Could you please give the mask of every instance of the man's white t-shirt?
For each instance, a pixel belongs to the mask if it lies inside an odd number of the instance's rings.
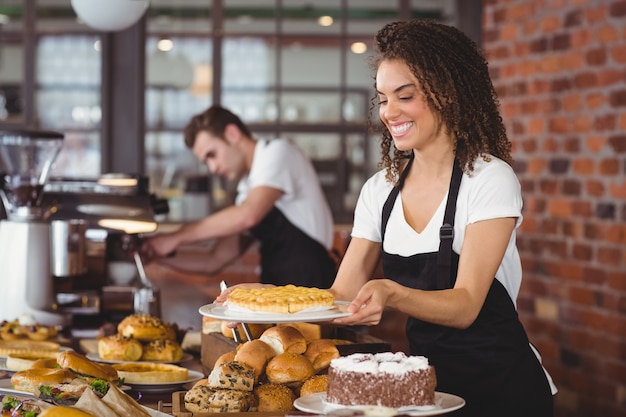
[[[517,217],[516,229],[522,222],[522,201],[520,184],[512,168],[505,162],[492,156],[489,163],[480,158],[474,164],[474,170],[471,175],[463,174],[458,196],[455,217],[453,249],[456,253],[460,254],[467,225],[483,220],[507,217]],[[436,212],[424,230],[418,234],[405,220],[402,208],[402,189],[391,212],[387,226],[383,249],[388,253],[406,256],[422,253],[436,252],[439,248],[439,230],[442,225],[448,195],[442,200]],[[382,208],[393,186],[385,178],[385,171],[382,170],[372,176],[362,188],[356,207],[352,237],[367,239],[374,242],[381,242],[381,228]],[[502,283],[515,305],[522,278],[522,267],[516,244],[516,234],[514,230],[510,239],[502,262],[495,276]]]
[[[237,187],[236,205],[243,202],[252,188],[266,186],[278,189],[284,193],[275,205],[286,217],[291,223],[309,236],[322,244],[326,249],[331,249],[333,242],[333,220],[331,211],[320,184],[318,176],[310,161],[299,148],[287,140],[283,139],[257,140],[252,165],[249,174],[241,179]]]

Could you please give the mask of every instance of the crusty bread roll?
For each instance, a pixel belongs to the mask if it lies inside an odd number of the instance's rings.
[[[7,355],[5,365],[8,370],[13,371],[20,371],[25,370],[31,368],[33,364],[37,361],[41,359],[46,359],[54,361],[55,366],[56,364],[56,359],[58,355],[58,352],[52,352],[40,351],[42,352],[30,353],[26,352],[22,353],[15,353]]]
[[[258,402],[257,411],[262,412],[273,412],[282,413],[294,410],[294,402],[296,398],[295,394],[291,389],[284,385],[272,383],[262,384],[255,388],[254,393]]]
[[[266,329],[259,338],[259,339],[271,346],[277,356],[278,355],[286,352],[291,353],[300,354],[304,353],[307,347],[306,340],[300,331],[294,327],[290,326],[276,326]]]
[[[11,383],[16,390],[37,394],[39,385],[70,383],[76,376],[71,370],[58,368],[54,369],[48,368],[38,368],[36,369],[28,369],[14,373],[11,378]]]
[[[176,340],[176,332],[173,326],[166,323],[159,318],[158,317],[143,313],[137,313],[125,317],[118,325],[118,333],[124,336],[137,339],[141,341],[148,341],[158,339],[167,339]]]
[[[234,360],[238,362],[246,364],[252,367],[255,372],[255,381],[258,381],[259,377],[264,373],[266,364],[275,356],[274,350],[266,343],[256,338],[255,340],[249,341],[239,345]]]
[[[314,375],[315,371],[310,361],[302,355],[291,353],[283,353],[272,358],[268,363],[265,370],[268,380],[273,383],[281,384],[295,382],[302,382]]]
[[[56,368],[58,367],[57,358],[55,357],[53,358],[43,359],[39,359],[34,362],[33,363],[30,368],[30,369],[43,368]]]
[[[304,337],[307,343],[313,340],[320,339],[322,336],[322,328],[320,324],[303,322],[294,322],[290,323],[280,323],[276,326],[289,326],[294,327],[299,330]]]
[[[187,380],[189,375],[188,369],[177,365],[160,363],[124,363],[122,364],[114,364],[113,366],[120,378],[123,378],[125,382],[139,384],[161,383],[172,382],[178,382]]]
[[[301,397],[313,394],[327,391],[328,383],[328,375],[316,375],[306,380],[301,386],[299,395]]]
[[[225,362],[231,362],[235,360],[235,357],[237,352],[238,351],[234,350],[225,353],[219,356],[216,360],[213,367],[214,368]]]
[[[242,391],[223,389],[213,389],[207,386],[202,385],[198,385],[187,391],[184,397],[185,408],[190,412],[195,414],[206,413],[237,412],[256,411],[256,398],[251,391]]]
[[[254,368],[248,365],[234,361],[223,363],[214,368],[208,376],[208,385],[210,388],[223,389],[231,389],[243,391],[252,391],[254,386],[255,378]]]
[[[153,340],[147,343],[143,346],[143,352],[141,358],[144,361],[159,361],[176,362],[181,360],[184,354],[183,349],[177,341],[168,339],[156,339],[158,340]]]
[[[127,361],[136,361],[140,359],[143,353],[143,347],[139,340],[129,337],[124,336],[118,333],[113,335],[98,338],[97,345],[99,357],[104,360]]]
[[[318,373],[328,368],[332,359],[338,358],[340,354],[333,340],[329,339],[318,339],[308,343],[306,351],[305,350],[304,355],[312,364],[316,373]]]
[[[117,372],[111,365],[93,362],[83,355],[71,350],[67,350],[59,353],[57,357],[57,363],[62,368],[69,369],[78,374],[85,377],[89,377],[106,380],[114,383],[120,379]]]
[[[273,326],[270,324],[252,323],[248,323],[247,326],[253,338],[254,339],[258,339],[261,334],[268,328]],[[232,330],[228,325],[228,321],[222,321],[221,326],[221,331],[224,336],[233,339],[233,334]],[[236,328],[240,337],[243,342],[248,341],[245,331],[243,329],[242,324],[238,324]]]

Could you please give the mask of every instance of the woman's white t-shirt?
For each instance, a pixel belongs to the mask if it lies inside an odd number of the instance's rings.
[[[507,217],[517,217],[516,229],[522,222],[522,201],[520,184],[512,168],[506,162],[491,156],[491,161],[487,162],[481,158],[475,161],[473,174],[469,175],[464,173],[458,194],[454,228],[453,250],[460,255],[467,225],[484,220]],[[436,212],[424,230],[419,234],[406,222],[403,213],[401,200],[403,191],[401,190],[393,207],[387,226],[383,249],[388,253],[404,256],[439,251],[439,230],[442,225],[447,199],[447,194],[442,200]],[[385,180],[385,171],[382,170],[372,176],[363,187],[356,206],[352,237],[362,238],[375,242],[381,242],[382,207],[394,185]],[[516,234],[514,230],[510,239],[503,259],[495,278],[502,283],[515,305],[521,283],[522,275],[521,261],[516,246]]]
[[[284,193],[275,205],[286,217],[291,223],[309,236],[322,244],[326,249],[331,249],[333,242],[333,220],[331,211],[320,184],[318,176],[310,161],[299,148],[287,140],[283,139],[258,140],[256,144],[251,168],[248,174],[238,182],[236,204],[243,202],[252,188],[266,186],[278,189]]]

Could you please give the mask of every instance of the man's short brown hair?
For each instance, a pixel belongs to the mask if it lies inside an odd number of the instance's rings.
[[[245,136],[252,137],[250,130],[241,120],[238,116],[225,108],[218,105],[213,105],[203,112],[193,116],[184,129],[184,140],[187,147],[191,149],[194,145],[197,134],[202,131],[206,131],[215,136],[225,140],[224,133],[227,125],[232,124],[236,125]]]

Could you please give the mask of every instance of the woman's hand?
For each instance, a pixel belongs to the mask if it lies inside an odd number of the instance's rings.
[[[386,279],[369,280],[361,289],[348,307],[348,311],[354,314],[349,316],[340,318],[333,320],[333,323],[344,325],[366,325],[370,326],[379,324],[385,308],[388,304],[391,297],[401,286],[393,281]]]

